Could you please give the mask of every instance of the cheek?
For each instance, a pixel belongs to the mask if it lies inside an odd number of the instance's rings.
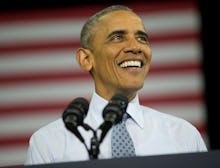
[[[98,58],[97,56],[97,61],[101,63],[100,64],[110,65],[114,63],[115,59],[117,58],[118,52],[116,52],[117,50],[113,48],[109,49],[110,48],[106,48],[102,47],[104,48],[99,52]]]
[[[110,46],[105,46],[99,47],[99,50],[96,50],[95,54],[94,52],[95,57],[94,62],[95,60],[95,66],[99,66],[100,67],[95,67],[110,73],[115,73],[113,72],[116,67],[117,58],[120,54],[124,47],[116,45],[112,45]]]

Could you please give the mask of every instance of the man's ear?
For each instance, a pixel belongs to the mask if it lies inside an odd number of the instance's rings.
[[[93,60],[92,53],[91,54],[90,50],[83,48],[79,48],[76,52],[76,59],[81,68],[87,71],[90,71],[92,68],[93,64]]]

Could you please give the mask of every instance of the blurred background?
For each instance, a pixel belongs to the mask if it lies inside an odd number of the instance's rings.
[[[161,1],[157,0],[151,1],[112,1],[104,2],[94,1],[86,3],[74,1],[24,1],[12,2],[8,1],[1,4],[0,19],[0,166],[24,164],[30,135],[36,130],[61,116],[66,106],[75,98],[81,96],[90,99],[94,88],[92,80],[88,73],[80,69],[75,60],[75,52],[79,44],[80,31],[87,18],[99,10],[113,4],[126,4],[141,16],[146,27],[150,40],[153,54],[151,68],[148,76],[145,81],[145,85],[140,92],[141,103],[152,108],[183,118],[195,125],[200,132],[209,150],[218,150],[220,141],[217,136],[217,116],[216,105],[211,99],[211,94],[218,91],[210,92],[216,87],[210,75],[210,65],[215,62],[209,58],[214,54],[210,47],[210,33],[215,32],[210,27],[210,5],[204,1],[189,0],[183,1]]]

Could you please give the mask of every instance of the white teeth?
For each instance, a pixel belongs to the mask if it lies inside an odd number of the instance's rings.
[[[123,62],[121,65],[120,63],[120,67],[124,68],[129,67],[139,67],[140,69],[141,65],[141,62],[139,61],[127,61]]]

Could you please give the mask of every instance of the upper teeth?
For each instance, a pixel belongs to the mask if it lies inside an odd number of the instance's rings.
[[[127,61],[123,62],[121,65],[120,63],[120,67],[125,68],[126,67],[133,66],[137,67],[141,67],[141,62],[139,61]]]

